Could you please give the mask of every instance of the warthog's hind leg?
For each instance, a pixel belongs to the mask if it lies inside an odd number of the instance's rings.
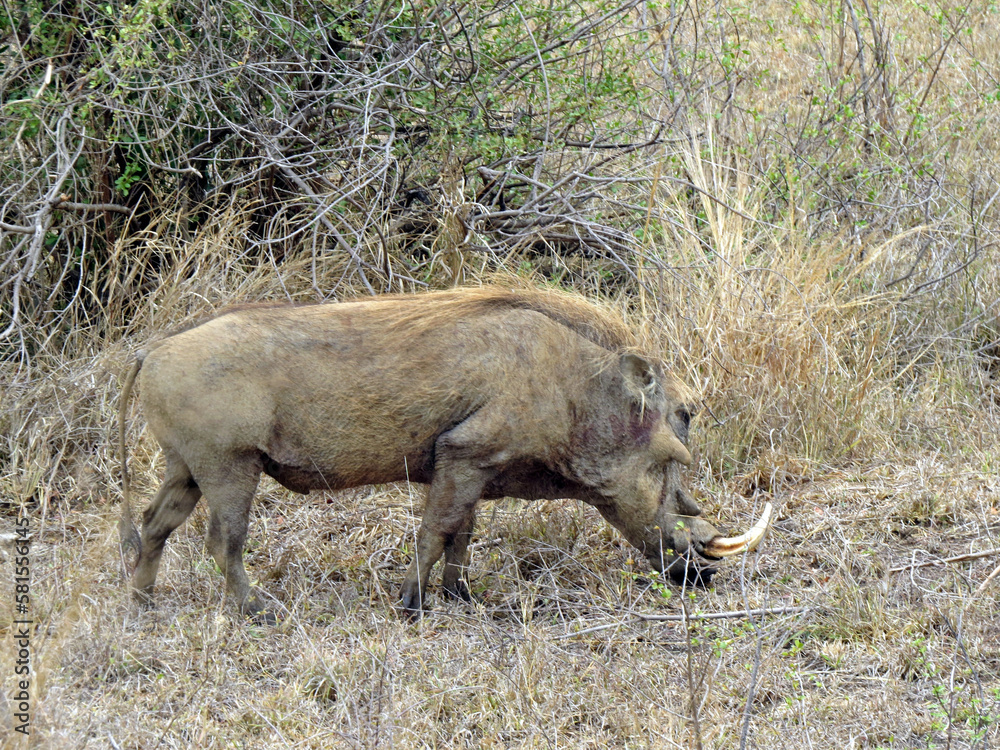
[[[210,510],[209,524],[205,545],[225,577],[228,594],[239,608],[242,614],[253,617],[266,624],[274,624],[276,620],[273,614],[266,610],[257,595],[253,593],[243,562],[243,550],[248,531],[250,507],[259,482],[261,469],[258,461],[244,459],[206,473],[199,481]]]
[[[140,552],[132,579],[132,583],[137,599],[145,604],[151,602],[152,593],[164,545],[170,534],[186,520],[201,497],[201,490],[194,480],[187,465],[172,452],[166,452],[167,464],[164,480],[157,494],[143,513],[143,519]]]

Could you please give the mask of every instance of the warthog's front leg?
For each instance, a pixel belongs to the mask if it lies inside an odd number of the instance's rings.
[[[445,563],[442,581],[442,588],[446,595],[468,602],[473,600],[467,583],[466,574],[468,563],[467,549],[472,536],[474,525],[474,508],[469,512],[463,527],[446,542],[444,551]]]
[[[471,461],[454,458],[448,454],[453,446],[444,440],[445,436],[438,441],[436,466],[418,535],[414,559],[404,579],[400,594],[402,609],[411,616],[417,616],[423,609],[431,569],[447,548],[449,565],[445,568],[444,583],[448,593],[458,593],[466,587],[458,582],[472,528],[475,506],[491,473],[476,467]]]

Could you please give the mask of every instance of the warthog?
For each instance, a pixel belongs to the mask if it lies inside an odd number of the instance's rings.
[[[119,433],[125,494],[120,525],[123,549],[139,552],[132,582],[138,598],[149,601],[165,541],[205,495],[211,515],[205,544],[225,575],[228,592],[245,613],[271,620],[249,584],[242,559],[251,503],[262,471],[297,493],[407,480],[430,484],[414,557],[401,586],[401,606],[411,614],[423,609],[431,568],[444,555],[443,590],[452,596],[469,599],[464,573],[476,506],[481,498],[575,498],[592,505],[659,569],[683,580],[693,551],[712,560],[755,547],[764,533],[770,511],[749,533],[727,540],[700,516],[700,509],[685,488],[680,467],[692,462],[686,444],[692,408],[682,398],[683,387],[655,360],[635,353],[633,336],[615,317],[575,297],[551,292],[484,288],[304,306],[267,305],[239,307],[163,340],[140,353],[123,389]],[[124,412],[137,374],[145,416],[166,457],[165,481],[144,513],[141,540],[131,517],[124,444]]]

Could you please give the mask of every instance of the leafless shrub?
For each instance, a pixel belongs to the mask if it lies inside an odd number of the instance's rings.
[[[660,128],[644,119],[637,83],[621,65],[627,51],[620,33],[636,1],[601,4],[599,14],[573,18],[575,8],[522,10],[517,4],[372,6],[348,3],[148,2],[127,5],[100,3],[26,4],[5,14],[9,47],[0,85],[12,116],[1,132],[6,164],[1,181],[5,339],[20,340],[24,357],[34,348],[21,325],[26,318],[101,305],[108,287],[134,280],[112,261],[118,245],[138,240],[148,224],[167,212],[185,237],[235,206],[249,216],[242,252],[277,262],[306,251],[313,257],[341,255],[350,262],[349,279],[369,290],[414,286],[422,255],[485,253],[501,258],[537,244],[612,253],[623,263],[628,240],[616,223],[599,219],[600,194],[620,179],[608,154],[625,154],[655,142]],[[316,288],[319,297],[336,291]]]

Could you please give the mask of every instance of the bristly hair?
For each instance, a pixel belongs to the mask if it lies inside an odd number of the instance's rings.
[[[433,301],[443,303],[440,313],[449,316],[464,315],[477,310],[524,309],[538,312],[563,325],[595,344],[614,353],[638,348],[636,339],[621,317],[608,310],[602,309],[581,296],[561,291],[530,288],[509,289],[498,285],[421,293],[416,295],[385,295],[369,299],[373,301]],[[414,311],[399,317],[396,324],[419,327],[434,324],[435,315],[428,316]],[[356,301],[368,301],[364,297]]]
[[[524,287],[520,288],[492,285],[408,294],[391,294],[357,298],[343,302],[387,304],[396,303],[401,307],[390,324],[395,328],[413,331],[440,324],[444,318],[454,318],[491,310],[514,309],[532,310],[548,317],[609,352],[637,351],[637,340],[622,318],[609,310],[603,309],[579,295],[562,291]],[[210,321],[230,314],[295,308],[307,310],[340,303],[304,303],[264,302],[237,304],[219,311],[213,315],[198,318],[170,332],[165,339]],[[433,305],[433,310],[429,313],[427,305]]]

